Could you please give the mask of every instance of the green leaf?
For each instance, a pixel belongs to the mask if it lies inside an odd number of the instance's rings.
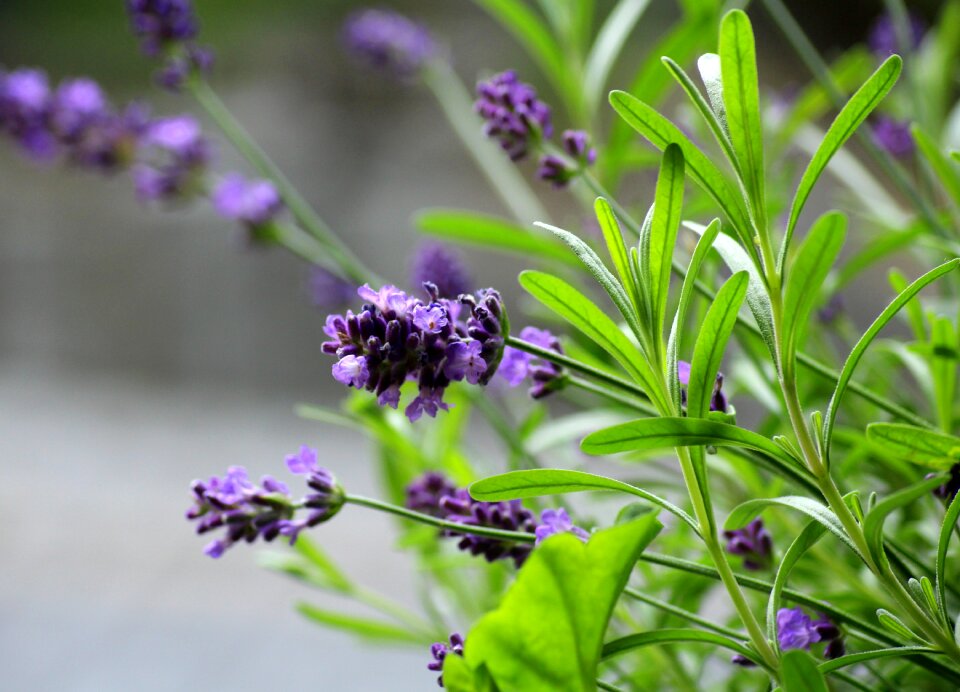
[[[826,682],[813,657],[807,652],[801,649],[794,649],[784,653],[781,659],[781,676],[783,692],[829,692]]]
[[[707,92],[710,110],[714,115],[727,141],[729,148],[728,156],[738,175],[741,175],[739,162],[733,150],[732,144],[729,139],[729,131],[726,113],[726,109],[723,99],[723,90],[722,69],[720,57],[717,53],[707,53],[700,56],[697,62],[698,70]]]
[[[936,565],[936,584],[939,608],[943,615],[947,615],[946,584],[946,559],[950,541],[955,527],[960,516],[960,495],[958,495],[951,502],[945,514],[939,535]]]
[[[933,139],[917,124],[912,124],[911,129],[911,134],[918,148],[936,175],[937,179],[950,196],[956,205],[960,206],[960,173],[957,169],[947,158]]]
[[[778,641],[776,622],[776,616],[781,607],[782,599],[782,593],[787,584],[791,572],[803,554],[819,541],[826,529],[824,525],[817,521],[811,521],[791,544],[781,560],[775,578],[768,601],[766,616],[767,637],[775,646]]]
[[[559,278],[541,272],[525,271],[520,274],[519,282],[533,297],[565,319],[600,346],[619,362],[643,388],[654,403],[664,404],[664,397],[657,379],[639,351],[622,332],[615,322],[579,291]]]
[[[917,279],[894,299],[867,330],[854,347],[844,364],[837,382],[836,387],[829,403],[824,424],[822,446],[825,454],[829,454],[830,442],[839,404],[846,390],[855,369],[866,350],[876,336],[901,308],[926,286],[956,268],[960,259],[953,259],[928,272]]]
[[[296,608],[299,612],[313,621],[328,627],[356,635],[364,639],[380,642],[407,643],[418,643],[422,641],[422,637],[402,627],[377,620],[344,614],[326,610],[304,602],[298,602]]]
[[[879,564],[887,566],[888,562],[883,543],[883,525],[888,515],[894,511],[926,495],[945,480],[941,475],[934,478],[925,480],[896,492],[878,503],[867,513],[863,525],[863,530],[867,545],[874,559]]]
[[[502,690],[554,690],[558,692],[593,692],[596,688],[596,675],[605,633],[614,606],[639,556],[661,528],[654,515],[649,515],[635,521],[595,533],[586,544],[571,534],[559,534],[544,541],[526,562],[498,608],[484,616],[467,635],[466,662],[475,670],[485,667],[496,687]]]
[[[611,70],[618,56],[640,18],[649,5],[649,0],[621,0],[610,13],[601,28],[586,60],[583,85],[587,107],[591,113],[595,111],[602,95]]]
[[[874,423],[867,426],[866,434],[868,439],[882,446],[887,452],[917,465],[941,471],[947,471],[960,460],[960,438],[944,433],[905,424],[883,423]]]
[[[720,30],[719,47],[723,87],[723,96],[730,138],[737,157],[753,209],[761,233],[767,232],[764,221],[766,215],[764,186],[763,133],[759,104],[759,90],[754,37],[749,18],[742,10],[732,10],[723,17]]]
[[[795,472],[800,464],[782,448],[767,438],[746,429],[708,419],[677,417],[663,417],[637,420],[598,431],[587,436],[580,445],[585,453],[593,455],[606,455],[629,451],[657,450],[678,447],[709,445],[739,447],[760,451],[782,466],[788,467]]]
[[[763,665],[762,659],[752,650],[730,638],[716,633],[690,628],[668,628],[633,634],[611,641],[604,645],[602,657],[604,661],[621,654],[643,647],[651,645],[677,643],[703,643],[728,649],[741,655],[759,665]]]
[[[745,297],[748,281],[748,272],[737,272],[721,288],[710,306],[700,327],[691,364],[687,398],[687,415],[692,418],[704,418],[708,414],[719,370],[727,343],[732,332]]]
[[[805,326],[819,295],[819,290],[838,257],[845,238],[846,217],[838,212],[828,212],[819,218],[813,225],[806,239],[801,245],[786,277],[783,313],[784,317],[784,361],[792,365],[798,345],[799,332]]]
[[[655,343],[661,343],[669,294],[673,258],[682,211],[684,187],[684,163],[682,151],[676,144],[669,144],[664,152],[657,180],[654,205],[649,234],[649,244],[641,261],[649,281],[649,311],[652,317],[651,329]]]
[[[933,654],[940,652],[926,647],[916,647],[910,646],[881,649],[850,654],[820,663],[818,666],[821,672],[825,674],[847,667],[865,662],[887,658],[899,658],[912,655]]]
[[[760,498],[746,501],[737,506],[728,516],[724,526],[728,529],[740,528],[744,526],[769,506],[782,506],[799,511],[818,522],[859,554],[855,545],[847,534],[839,520],[832,510],[818,501],[803,496],[785,496],[774,498]]]
[[[506,220],[469,211],[445,209],[432,209],[419,212],[413,222],[425,234],[453,242],[521,255],[527,259],[537,257],[549,261],[559,261],[572,266],[580,266],[563,245],[555,241],[552,237],[532,233],[526,228]]]
[[[352,586],[351,581],[336,565],[320,546],[301,534],[295,544],[295,550],[324,576],[332,588],[345,592],[350,590]]]
[[[630,261],[619,224],[612,208],[606,199],[599,197],[595,201],[594,207],[597,220],[602,232],[607,248],[624,288],[633,302],[635,308],[639,309],[639,295],[630,266]]]
[[[877,610],[877,616],[878,620],[883,627],[903,640],[910,641],[924,641],[919,637],[897,617],[888,611],[882,608]]]
[[[624,120],[662,152],[670,143],[676,143],[681,147],[687,170],[691,177],[720,207],[731,222],[743,241],[752,247],[751,223],[736,189],[711,160],[687,138],[681,130],[654,109],[626,92],[614,91],[609,96],[611,105]]]
[[[474,499],[489,502],[527,498],[586,491],[610,490],[627,493],[641,498],[668,511],[681,519],[699,533],[696,522],[683,510],[668,501],[632,485],[614,479],[579,471],[556,469],[532,469],[514,471],[486,478],[470,485],[469,492]]]
[[[716,218],[703,232],[698,241],[683,280],[677,309],[674,318],[668,340],[667,351],[667,373],[668,383],[675,410],[680,411],[681,405],[680,383],[678,377],[678,367],[680,344],[680,339],[685,323],[687,310],[695,288],[695,284],[700,274],[701,268],[720,231],[720,221]]]
[[[902,60],[898,55],[892,55],[883,63],[845,105],[829,128],[804,173],[799,184],[791,207],[778,261],[778,268],[782,272],[793,233],[801,212],[816,182],[831,159],[868,116],[879,104],[896,82],[902,68]]]
[[[629,299],[623,287],[610,272],[597,254],[577,236],[567,231],[548,224],[536,223],[536,225],[549,231],[565,243],[574,253],[594,278],[603,288],[621,313],[635,335],[640,339],[642,334],[637,316]]]

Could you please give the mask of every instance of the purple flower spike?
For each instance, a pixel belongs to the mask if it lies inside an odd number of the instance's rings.
[[[134,34],[141,39],[141,46],[144,53],[153,58],[171,46],[189,41],[197,36],[198,26],[190,0],[127,0],[127,9]]]
[[[374,68],[401,78],[409,78],[415,75],[435,53],[435,43],[425,27],[397,13],[388,10],[368,9],[351,15],[344,25],[343,34],[344,43],[349,52],[359,60]]]
[[[438,642],[431,645],[431,655],[434,660],[427,664],[428,669],[435,672],[442,672],[444,661],[447,655],[454,654],[463,657],[465,640],[459,633],[452,633],[449,638],[449,645],[443,642]],[[444,687],[443,678],[442,674],[436,679],[440,688]]]
[[[440,304],[434,304],[430,306],[419,305],[413,309],[413,324],[427,333],[435,334],[448,324],[448,318],[446,310]]]
[[[14,139],[18,141],[23,151],[30,157],[38,161],[47,161],[54,157],[58,150],[56,138],[50,130],[49,121],[52,104],[52,96],[47,77],[43,70],[27,69],[18,69],[0,78],[0,127]]]
[[[214,190],[212,197],[214,207],[221,216],[227,219],[237,221],[253,228],[261,227],[273,221],[283,207],[283,203],[277,190],[271,182],[264,180],[248,180],[238,173],[231,173],[224,178]]]
[[[155,120],[144,131],[139,143],[138,163],[134,170],[134,180],[138,195],[142,201],[168,200],[189,195],[198,190],[201,177],[210,158],[210,147],[202,132],[199,122],[191,116],[183,115]]]
[[[585,542],[589,539],[589,533],[585,530],[579,527],[575,526],[565,510],[561,508],[559,509],[547,509],[542,511],[541,516],[541,523],[535,528],[536,541],[536,545],[540,545],[545,540],[551,536],[562,533],[571,533],[580,539]]]
[[[413,286],[419,287],[426,283],[431,283],[437,287],[438,295],[442,298],[454,300],[462,294],[468,293],[472,284],[468,271],[456,254],[440,243],[429,242],[421,245],[414,257],[411,274]]]
[[[872,134],[874,142],[883,150],[898,158],[907,158],[914,153],[916,146],[910,131],[911,121],[900,121],[884,116],[878,116],[872,126]]]
[[[538,99],[535,89],[530,85],[519,81],[515,72],[508,70],[479,83],[474,109],[485,120],[484,132],[486,136],[498,139],[502,147],[514,161],[525,158],[531,143],[552,135],[551,112],[549,106]]]
[[[444,374],[452,380],[457,381],[465,379],[471,384],[477,384],[488,366],[482,357],[482,344],[478,341],[467,342],[459,341],[448,345],[446,349],[446,361],[444,367]]]
[[[735,530],[726,530],[722,533],[727,540],[726,548],[728,553],[744,557],[743,566],[749,570],[761,570],[769,567],[772,555],[772,539],[769,533],[765,528],[761,519],[757,518],[752,521],[744,528]]]
[[[727,412],[727,401],[725,396],[722,391],[723,379],[723,374],[718,372],[716,379],[713,393],[711,398],[710,411]],[[686,407],[686,388],[689,384],[690,372],[691,364],[685,361],[678,361],[678,379],[681,385],[681,404]]]
[[[800,607],[795,608],[783,608],[778,611],[776,618],[778,642],[781,650],[800,649],[810,650],[811,644],[821,641],[820,633]]]
[[[562,387],[564,382],[563,371],[559,366],[518,349],[507,347],[498,372],[512,386],[518,386],[528,375],[534,383],[529,392],[532,398],[539,399]],[[526,326],[520,333],[520,339],[541,347],[562,354],[563,350],[558,339],[550,331]]]
[[[561,188],[565,187],[584,170],[596,161],[596,150],[589,145],[589,138],[586,132],[578,130],[567,130],[562,134],[563,147],[570,160],[566,160],[556,155],[545,155],[540,160],[537,175],[540,179],[552,183],[555,188]]]
[[[868,44],[872,52],[879,57],[885,58],[894,53],[904,52],[899,39],[896,24],[891,16],[885,13],[878,18],[871,29],[868,38]],[[909,18],[909,28],[908,33],[911,44],[907,50],[916,49],[920,44],[926,31],[926,23],[917,15],[910,13]]]
[[[53,98],[50,119],[52,130],[63,140],[74,142],[78,140],[86,130],[104,118],[108,117],[108,104],[100,86],[93,80],[86,78],[79,78],[63,82],[58,88]]]

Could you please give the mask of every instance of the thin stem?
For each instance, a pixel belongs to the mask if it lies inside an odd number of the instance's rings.
[[[535,534],[524,532],[518,532],[473,525],[467,525],[460,523],[441,519],[368,497],[357,495],[348,494],[343,497],[346,503],[358,505],[393,514],[425,524],[453,531],[459,534],[469,534],[522,543],[533,543],[536,539]]]
[[[637,590],[628,587],[623,592],[630,597],[700,626],[705,629],[724,635],[739,641],[746,639],[746,635],[742,632],[716,624],[693,613],[664,601],[645,594]]]
[[[642,412],[649,416],[659,416],[657,410],[648,404],[629,396],[624,396],[584,379],[571,375],[567,375],[568,385],[577,387],[581,389],[606,398],[611,401],[615,402]]]
[[[375,591],[357,585],[351,590],[351,594],[359,601],[393,618],[397,621],[422,635],[428,640],[438,636],[437,632],[417,615],[399,604]]]

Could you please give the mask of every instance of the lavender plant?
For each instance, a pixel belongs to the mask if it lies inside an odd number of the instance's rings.
[[[960,46],[960,2],[950,0],[930,27],[893,0],[862,45],[828,66],[779,0],[762,2],[815,79],[790,100],[762,89],[753,30],[747,14],[715,0],[684,0],[677,21],[602,108],[613,69],[650,3],[622,0],[602,19],[591,3],[474,0],[523,45],[558,103],[547,103],[537,77],[509,69],[480,77],[472,100],[448,61],[450,51],[420,23],[386,10],[366,10],[347,19],[342,39],[360,65],[414,88],[425,86],[501,199],[510,219],[445,208],[424,211],[414,221],[428,237],[523,256],[520,283],[537,306],[509,305],[495,288],[479,288],[448,247],[431,243],[416,257],[408,286],[387,284],[361,263],[229,113],[210,86],[212,53],[196,44],[199,26],[189,1],[128,2],[132,25],[163,86],[192,95],[249,163],[253,173],[215,173],[212,143],[193,116],[153,117],[137,103],[116,110],[93,80],[73,78],[54,89],[40,70],[13,69],[0,80],[0,129],[27,155],[105,172],[128,171],[141,200],[163,203],[207,198],[219,215],[240,225],[253,243],[286,249],[309,264],[314,303],[345,310],[328,315],[317,357],[332,356],[331,376],[350,390],[341,411],[301,405],[302,416],[365,431],[380,461],[383,500],[342,488],[308,445],[285,461],[309,488],[300,500],[272,476],[255,484],[241,466],[195,484],[187,518],[215,538],[203,551],[218,559],[237,543],[286,539],[291,551],[265,554],[265,565],[378,612],[368,619],[299,604],[306,617],[369,639],[422,646],[426,666],[450,690],[727,689],[948,689],[960,683],[959,588],[954,572],[960,444],[956,429],[960,223],[960,106],[955,68]],[[419,613],[347,577],[321,549],[323,523],[361,507],[390,513],[428,588]],[[908,255],[929,269],[914,280],[892,270],[888,305],[865,328],[842,309],[884,260]],[[839,177],[851,193],[831,200],[845,209],[812,216],[806,205],[824,173]],[[474,418],[483,418],[502,448],[479,455],[467,450]],[[556,226],[547,204],[567,193],[597,224],[572,215]],[[844,252],[850,212],[857,214],[855,249]],[[880,332],[899,319],[908,335],[882,341]],[[667,110],[673,81],[688,107]],[[655,172],[655,184],[638,186],[633,174]]]

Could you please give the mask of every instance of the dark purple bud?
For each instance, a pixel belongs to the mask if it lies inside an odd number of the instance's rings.
[[[552,134],[551,113],[549,107],[538,99],[534,87],[519,81],[515,72],[510,70],[495,75],[485,82],[478,83],[476,92],[478,97],[473,109],[486,121],[484,129],[487,136],[499,138],[501,146],[513,160],[519,160],[525,156],[531,143]]]

